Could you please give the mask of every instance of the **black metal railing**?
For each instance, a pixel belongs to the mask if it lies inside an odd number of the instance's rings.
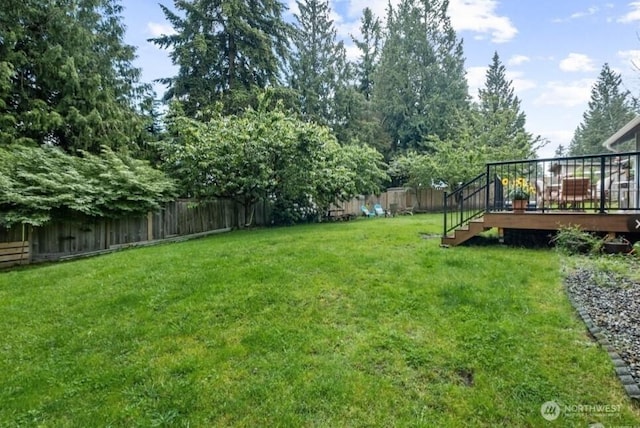
[[[488,163],[485,173],[445,194],[444,235],[462,226],[487,211],[511,211],[517,188],[524,190],[528,197],[527,210],[545,213],[575,210],[593,213],[626,213],[640,210],[640,176],[637,170],[640,160],[640,152],[629,152],[583,156],[498,162]]]
[[[450,232],[466,224],[470,221],[483,215],[486,209],[487,187],[486,172],[465,183],[461,183],[450,193],[445,191],[444,196],[444,237]]]

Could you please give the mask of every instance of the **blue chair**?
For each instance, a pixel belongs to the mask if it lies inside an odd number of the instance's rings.
[[[385,211],[380,204],[375,204],[374,207],[375,215],[380,216],[386,216],[386,212]]]
[[[361,210],[364,216],[369,217],[374,217],[377,215],[373,212],[370,212],[365,205],[362,205],[361,208]]]

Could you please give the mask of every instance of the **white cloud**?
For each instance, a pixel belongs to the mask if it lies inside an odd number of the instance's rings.
[[[618,18],[618,22],[624,23],[628,23],[640,20],[640,1],[637,1],[629,3],[629,8],[633,9],[623,16]]]
[[[592,79],[581,79],[573,82],[553,81],[547,83],[542,93],[534,100],[534,104],[539,106],[548,105],[554,105],[566,107],[573,107],[588,103],[591,93],[591,89],[596,80]]]
[[[153,37],[158,37],[162,35],[172,35],[177,33],[173,27],[169,23],[165,23],[147,22],[147,30],[149,34]]]
[[[551,130],[547,131],[543,131],[543,137],[548,138],[552,143],[561,144],[566,148],[573,138],[575,132],[570,130]]]
[[[469,93],[473,100],[478,100],[478,89],[484,87],[486,79],[486,73],[489,67],[483,66],[477,66],[475,67],[469,67],[466,69],[467,73],[467,80],[469,88]]]
[[[563,145],[565,149],[567,149],[574,135],[574,131],[566,130],[560,130],[557,129],[553,130],[542,130],[540,133],[541,136],[549,141],[549,143],[540,149],[537,154],[541,158],[551,158],[555,157],[555,152],[559,145]]]
[[[345,44],[346,57],[347,59],[348,60],[353,62],[358,61],[362,53],[358,47],[354,44]]]
[[[512,82],[512,86],[514,90],[517,94],[521,94],[523,92],[537,87],[537,84],[532,80],[524,78],[524,73],[519,71],[506,71],[506,78]]]
[[[358,21],[344,22],[340,16],[332,12],[331,18],[334,22],[334,27],[336,30],[338,40],[345,40],[345,43],[351,43],[351,35],[356,36],[354,37],[359,38],[361,34],[360,31],[360,22]]]
[[[496,13],[497,0],[451,0],[449,5],[448,14],[450,16],[452,25],[456,31],[468,31],[476,33],[476,38],[490,36],[492,41],[496,43],[503,43],[512,40],[516,35],[518,31],[509,18],[505,16],[501,16]],[[369,7],[375,15],[383,21],[386,17],[389,2],[395,8],[401,0],[380,1],[362,0],[350,0],[347,12],[349,19],[359,19],[365,7]]]
[[[382,21],[386,20],[387,8],[389,3],[395,8],[400,2],[400,0],[381,1],[361,0],[350,0],[347,12],[348,17],[352,19],[360,19],[363,9],[367,7],[372,11],[374,15]],[[334,0],[335,4],[336,0]]]
[[[286,4],[287,10],[286,14],[287,13],[291,14],[291,15],[295,14],[299,14],[299,10],[298,5],[296,0],[288,0]]]
[[[466,69],[467,73],[467,80],[469,88],[469,92],[473,100],[478,101],[478,91],[480,88],[484,88],[486,81],[486,74],[489,67],[483,66],[477,66],[475,67],[469,67]],[[507,71],[505,76],[507,80],[511,82],[514,91],[518,94],[533,88],[537,86],[535,82],[529,79],[524,78],[524,73],[517,71]]]
[[[495,43],[503,43],[512,40],[516,35],[518,31],[509,18],[505,16],[501,16],[497,15],[495,10],[498,3],[496,0],[451,0],[449,7],[449,13],[453,27],[458,31],[469,31],[479,33],[480,35],[491,34],[491,40]]]
[[[576,19],[584,17],[593,15],[599,11],[598,7],[591,7],[584,11],[576,12],[569,17],[572,19]]]
[[[557,18],[552,20],[552,22],[557,23],[563,23],[583,18],[597,14],[601,9],[595,6],[592,6],[585,10],[579,11],[572,14],[566,18]],[[605,5],[606,8],[611,8],[611,5],[607,4],[609,5]]]
[[[507,65],[512,66],[518,66],[530,61],[530,58],[524,55],[514,55],[507,61]]]
[[[634,68],[640,67],[640,50],[628,50],[624,51],[618,51],[617,54],[619,58],[626,62]]]
[[[591,58],[584,54],[570,53],[567,58],[560,61],[560,70],[567,72],[588,72],[593,71],[596,69]]]

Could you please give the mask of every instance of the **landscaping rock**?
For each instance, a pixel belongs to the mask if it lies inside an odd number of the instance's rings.
[[[587,268],[582,268],[571,274],[566,279],[566,287],[570,298],[589,329],[590,333],[609,351],[616,371],[629,395],[638,395],[638,385],[640,381],[640,283],[618,275]]]

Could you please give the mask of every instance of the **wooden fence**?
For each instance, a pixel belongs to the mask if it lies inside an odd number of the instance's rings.
[[[0,243],[0,268],[8,267],[21,264],[26,264],[30,263],[29,246],[29,241],[17,241],[13,242]]]
[[[399,187],[397,188],[390,188],[380,195],[370,195],[365,197],[355,198],[351,201],[338,203],[334,205],[343,209],[345,214],[350,214],[361,215],[361,206],[366,205],[370,211],[375,204],[380,204],[385,210],[389,210],[394,203],[401,210],[409,208],[413,208],[413,212],[434,212],[443,211],[444,207],[444,191],[430,188],[421,188],[417,190]]]
[[[142,216],[113,219],[82,217],[49,223],[40,227],[35,227],[19,225],[9,229],[0,228],[0,268],[12,265],[51,260],[56,260],[106,252],[132,245],[142,245],[181,237],[199,235],[244,226],[247,222],[243,208],[232,201],[219,200],[200,204],[195,207],[190,200],[179,200],[168,203],[163,209]],[[378,202],[387,210],[391,204],[398,204],[399,208],[413,207],[415,211],[437,211],[443,208],[443,192],[424,188],[420,192],[408,191],[402,188],[392,188],[380,195],[356,198],[349,202],[337,204],[348,214],[361,215],[361,205],[372,206]],[[259,203],[254,206],[253,224],[257,226],[268,226],[271,221],[271,214],[266,203]]]
[[[0,247],[0,268],[16,263],[16,257],[20,263],[56,260],[81,255],[105,252],[131,245],[155,242],[185,236],[202,234],[242,226],[246,223],[244,209],[234,202],[221,200],[208,202],[194,206],[190,200],[178,200],[169,203],[161,210],[141,216],[118,219],[111,219],[88,217],[78,217],[64,221],[52,222],[40,227],[18,226],[8,229],[0,229],[0,244],[6,248]],[[261,226],[267,224],[270,214],[266,205],[261,203],[255,206],[253,224]],[[25,248],[21,256],[14,251],[19,245]]]

